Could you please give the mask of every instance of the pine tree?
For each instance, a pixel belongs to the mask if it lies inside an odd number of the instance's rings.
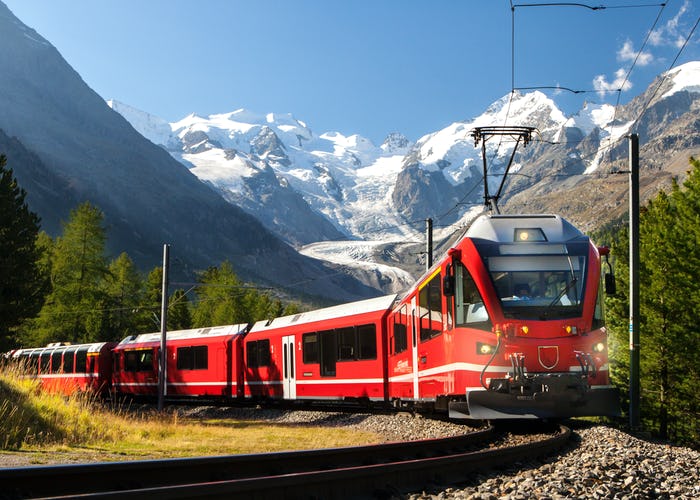
[[[678,295],[676,299],[679,305],[674,311],[673,319],[678,325],[674,336],[670,339],[675,356],[671,359],[671,374],[674,392],[671,409],[670,436],[674,439],[681,436],[697,445],[700,441],[700,397],[697,389],[700,384],[700,371],[697,360],[700,353],[700,336],[697,325],[697,308],[700,303],[700,161],[690,158],[691,167],[682,189],[675,189],[673,195],[676,211],[676,224],[677,238],[670,245],[666,243],[667,252],[675,264]]]
[[[198,299],[192,314],[193,323],[194,327],[202,327],[243,323],[250,321],[248,312],[245,308],[243,299],[244,295],[243,285],[238,279],[230,263],[226,261],[219,267],[210,267],[200,275],[199,282],[202,284],[195,289]]]
[[[278,299],[273,300],[268,293],[264,293],[257,289],[247,286],[238,279],[230,263],[226,261],[219,267],[211,267],[201,274],[199,280],[201,285],[196,288],[197,302],[193,309],[192,319],[194,327],[202,327],[229,324],[240,324],[273,318],[298,312],[298,306],[291,304],[286,306]]]
[[[64,224],[62,236],[56,239],[51,256],[51,290],[35,323],[34,338],[37,343],[64,341],[76,343],[97,341],[101,338],[105,320],[103,310],[109,299],[101,285],[108,273],[107,260],[105,256],[105,243],[106,239],[102,211],[87,202],[72,211],[68,222]]]
[[[192,316],[190,310],[190,305],[184,290],[180,289],[176,289],[169,299],[168,306],[167,320],[168,330],[177,330],[188,329],[192,327]]]
[[[10,348],[15,343],[14,334],[17,328],[25,319],[33,317],[41,307],[45,291],[37,263],[40,253],[36,243],[40,219],[36,214],[30,211],[25,201],[26,191],[20,187],[13,175],[13,169],[5,169],[7,162],[5,155],[0,155],[0,330],[0,352]]]
[[[640,334],[640,362],[641,414],[644,427],[660,437],[698,444],[700,440],[700,398],[697,391],[700,380],[697,359],[700,348],[700,336],[697,330],[697,306],[700,295],[700,162],[690,160],[693,168],[682,188],[674,183],[670,195],[661,192],[640,211],[640,317],[638,323]],[[611,352],[611,378],[626,397],[629,380],[628,320],[629,304],[626,295],[629,283],[628,234],[624,228],[613,246],[618,284],[618,297],[606,300]]]
[[[102,283],[102,287],[106,296],[106,302],[103,307],[105,320],[104,330],[100,333],[98,340],[111,341],[118,341],[128,335],[143,333],[142,327],[145,323],[145,315],[140,308],[145,300],[145,284],[133,262],[126,253],[122,254],[110,264],[106,278]]]
[[[146,296],[145,303],[148,307],[150,320],[146,324],[146,331],[156,330],[160,330],[160,313],[162,305],[162,290],[163,268],[159,266],[153,269],[148,275],[146,285]],[[191,307],[185,291],[181,289],[177,289],[168,297],[167,330],[172,331],[192,328],[192,320]],[[153,326],[155,323],[155,330]]]

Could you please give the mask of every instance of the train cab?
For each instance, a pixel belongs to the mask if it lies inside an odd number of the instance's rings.
[[[416,285],[390,317],[389,380],[392,395],[411,401],[429,401],[449,411],[451,418],[497,419],[502,418],[551,418],[575,416],[616,414],[619,407],[617,393],[609,386],[606,330],[603,321],[600,257],[597,249],[588,238],[561,217],[553,215],[482,215],[474,222],[465,235]]]
[[[166,374],[165,395],[169,397],[196,397],[203,396],[233,398],[242,396],[243,380],[242,340],[250,326],[246,324],[240,324],[166,332]],[[161,339],[161,332],[126,337],[114,349],[114,389],[118,394],[136,396],[154,396],[158,395],[159,358]]]
[[[254,325],[245,340],[246,372],[246,397],[280,399],[384,401],[388,398],[385,377],[386,318],[396,298],[395,294],[381,297],[258,322]]]

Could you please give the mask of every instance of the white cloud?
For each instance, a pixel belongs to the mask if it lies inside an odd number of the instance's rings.
[[[636,64],[640,66],[645,66],[651,63],[654,59],[653,55],[648,52],[639,52],[639,54],[634,50],[632,42],[628,39],[623,45],[623,46],[617,53],[617,57],[618,61],[627,62],[627,61],[632,62],[636,60]]]
[[[608,82],[606,75],[598,75],[594,78],[593,83],[594,88],[602,98],[607,92],[622,90],[628,90],[632,88],[632,84],[629,80],[625,80],[626,72],[624,68],[620,68],[615,73],[615,80]]]
[[[690,3],[689,0],[685,0],[676,15],[659,28],[651,33],[649,40],[650,44],[654,46],[660,46],[669,45],[679,47],[684,43],[685,37],[681,32],[683,28],[682,25],[681,18],[688,12]]]
[[[673,17],[664,24],[649,34],[648,47],[673,47],[680,48],[686,41],[687,24],[684,20],[690,9],[691,0],[685,0]],[[607,75],[597,75],[593,80],[594,88],[602,98],[607,93],[621,90],[626,91],[633,87],[632,83],[625,78],[629,69],[620,68],[616,72],[613,80],[609,81]],[[635,51],[633,43],[629,38],[616,53],[618,62],[629,63],[629,68],[633,65],[642,67],[661,60],[649,51]]]

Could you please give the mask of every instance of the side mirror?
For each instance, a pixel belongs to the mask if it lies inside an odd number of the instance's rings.
[[[614,274],[611,272],[606,272],[604,276],[605,293],[608,295],[616,295],[616,284]]]
[[[616,284],[614,274],[610,263],[608,257],[610,251],[606,248],[604,249],[608,250],[604,253],[602,253],[605,259],[606,271],[605,269],[604,279],[605,293],[608,295],[616,295]]]

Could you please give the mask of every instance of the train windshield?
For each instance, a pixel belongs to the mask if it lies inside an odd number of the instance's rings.
[[[506,317],[518,319],[537,319],[541,320],[576,317],[582,314],[585,275],[587,255],[582,252],[576,256],[568,253],[564,255],[494,255],[487,258],[488,268]]]

